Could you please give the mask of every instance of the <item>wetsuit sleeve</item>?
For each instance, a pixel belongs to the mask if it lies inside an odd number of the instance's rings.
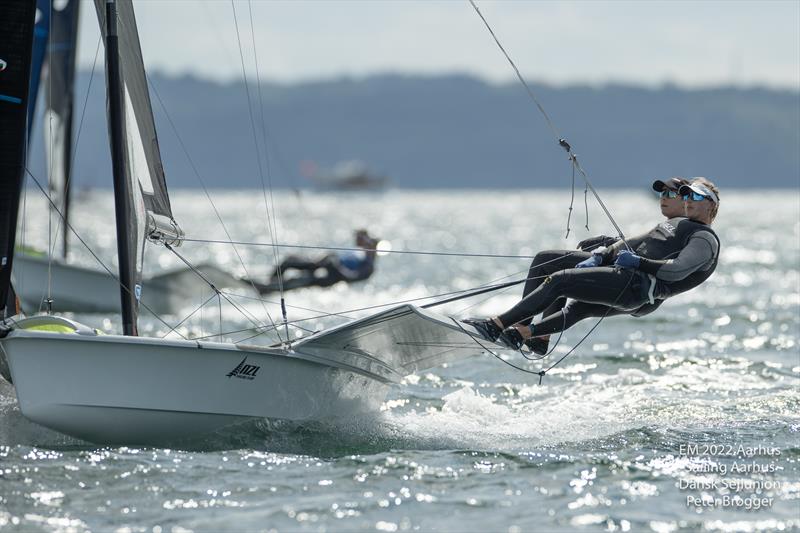
[[[654,275],[658,279],[668,282],[675,282],[683,279],[707,265],[717,256],[719,246],[717,241],[711,233],[706,231],[698,231],[692,235],[689,241],[676,258],[667,260],[654,260],[641,257],[638,269],[646,273]]]

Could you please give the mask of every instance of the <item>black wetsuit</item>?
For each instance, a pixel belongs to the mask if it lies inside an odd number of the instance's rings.
[[[296,256],[290,256],[283,260],[274,273],[270,284],[257,286],[262,294],[278,290],[278,270],[282,276],[288,270],[296,270],[301,272],[300,276],[283,280],[284,290],[313,286],[322,287],[329,287],[340,281],[353,282],[361,281],[370,277],[374,271],[374,253],[360,252],[364,255],[357,257],[353,253],[341,254],[328,254],[317,260],[311,260]]]
[[[575,269],[574,265],[590,256],[589,252],[560,250],[537,254],[529,272],[522,302],[498,317],[506,326],[519,323],[529,324],[533,316],[542,313],[543,318],[534,325],[534,336],[546,335],[567,329],[584,318],[625,314],[640,316],[652,312],[668,297],[695,287],[707,279],[716,267],[719,251],[719,240],[709,226],[681,217],[677,217],[663,222],[645,234],[629,239],[628,243],[634,252],[642,258],[638,269],[624,269],[611,266],[619,252],[626,248],[621,240],[602,253],[602,267]],[[566,297],[575,300],[564,308]]]

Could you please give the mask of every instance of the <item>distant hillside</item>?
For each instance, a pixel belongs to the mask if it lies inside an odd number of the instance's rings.
[[[562,187],[569,181],[569,165],[540,114],[519,84],[492,85],[468,76],[431,77],[382,75],[361,79],[343,79],[293,85],[262,84],[263,115],[267,130],[272,184],[277,187],[310,187],[299,171],[301,160],[312,160],[325,167],[346,159],[362,159],[376,170],[388,174],[396,187]],[[598,187],[620,187],[667,175],[708,175],[725,186],[799,187],[800,183],[800,93],[759,89],[684,90],[672,87],[653,89],[615,85],[598,88],[583,86],[557,87],[531,85],[562,135],[567,138]],[[156,74],[151,78],[195,164],[209,187],[260,187],[251,122],[244,83],[222,84],[191,78],[169,78]],[[101,71],[93,79],[76,158],[76,180],[84,186],[111,186],[105,115],[104,77]],[[161,148],[170,188],[197,187],[198,183],[156,96],[152,95]],[[43,175],[41,135],[37,130],[31,168]],[[76,114],[79,121],[90,76],[85,72],[80,75]],[[255,127],[260,136],[262,121],[256,87],[251,83]]]

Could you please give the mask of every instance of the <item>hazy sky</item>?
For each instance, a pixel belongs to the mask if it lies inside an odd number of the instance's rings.
[[[630,82],[654,85],[669,82],[692,87],[734,83],[800,89],[800,0],[772,1],[497,1],[475,0],[526,78],[557,83],[586,82]],[[464,71],[492,81],[508,81],[514,74],[467,0],[405,0],[317,1],[238,0],[234,1],[248,74],[254,72],[254,49],[262,79],[293,81],[387,72],[434,74]],[[231,0],[135,0],[135,4],[146,66],[151,70],[225,80],[240,78],[242,70]],[[91,67],[99,37],[93,5],[84,0],[79,60],[81,66]],[[254,21],[255,49],[250,28],[250,11]]]

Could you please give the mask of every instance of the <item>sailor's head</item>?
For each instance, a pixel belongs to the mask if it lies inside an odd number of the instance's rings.
[[[359,229],[354,232],[355,240],[356,245],[363,248],[370,249],[375,249],[379,241],[379,239],[370,236],[366,229]]]
[[[690,179],[688,184],[682,186],[679,191],[685,203],[685,212],[687,217],[693,220],[707,224],[711,224],[717,215],[719,207],[719,191],[715,184],[705,177],[696,177]]]
[[[663,216],[669,218],[685,216],[685,211],[684,202],[679,192],[680,187],[688,183],[687,179],[679,177],[671,177],[665,180],[655,180],[652,185],[653,190],[659,193],[661,211]]]

